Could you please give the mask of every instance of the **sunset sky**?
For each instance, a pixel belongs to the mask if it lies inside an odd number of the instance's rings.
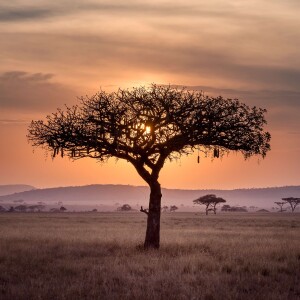
[[[179,85],[198,90],[202,90],[208,95],[238,98],[249,105],[266,108],[268,124],[266,128],[272,135],[271,150],[265,159],[254,157],[246,161],[238,154],[233,154],[217,160],[201,157],[201,163],[197,164],[196,154],[172,163],[167,162],[160,176],[162,187],[196,189],[217,188],[226,189],[294,185],[300,185],[300,0],[244,0],[140,1],[63,0],[59,1],[9,0],[0,3],[0,184],[29,184],[38,187],[47,187],[103,183],[145,185],[128,163],[111,159],[108,164],[102,165],[91,159],[85,159],[74,162],[59,158],[53,161],[43,150],[32,148],[26,141],[27,128],[31,120],[42,119],[64,105],[76,103],[79,96],[92,95],[98,90],[114,91],[119,87],[128,88],[152,83]]]

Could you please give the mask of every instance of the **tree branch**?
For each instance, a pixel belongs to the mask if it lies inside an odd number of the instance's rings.
[[[142,212],[148,215],[149,214],[149,210],[148,209],[144,209],[143,206],[141,206],[140,211],[141,212]]]

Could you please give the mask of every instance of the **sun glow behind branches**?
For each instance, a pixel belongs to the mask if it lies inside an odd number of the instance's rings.
[[[149,126],[146,126],[145,131],[146,134],[150,134],[151,132],[151,126],[147,125]]]

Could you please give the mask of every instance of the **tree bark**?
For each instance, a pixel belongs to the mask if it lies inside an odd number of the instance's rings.
[[[207,204],[206,207],[206,215],[208,215],[209,204]]]
[[[149,211],[148,210],[147,226],[146,235],[144,244],[144,248],[147,249],[151,248],[158,249],[160,245],[160,226],[161,204],[161,199],[162,197],[160,183],[159,185],[158,181],[154,181],[149,184],[150,188]]]

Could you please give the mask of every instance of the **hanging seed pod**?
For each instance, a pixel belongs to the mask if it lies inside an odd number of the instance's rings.
[[[87,154],[89,154],[90,150],[89,146],[87,146]]]
[[[219,149],[215,148],[214,151],[214,157],[219,158]]]
[[[61,148],[61,156],[63,159],[64,153],[63,148]]]
[[[54,148],[53,155],[52,157],[55,158],[56,154],[56,148]]]
[[[197,161],[199,165],[200,162],[200,156],[198,154]]]
[[[217,157],[217,150],[218,149],[214,148],[214,154],[213,152],[214,157]]]

